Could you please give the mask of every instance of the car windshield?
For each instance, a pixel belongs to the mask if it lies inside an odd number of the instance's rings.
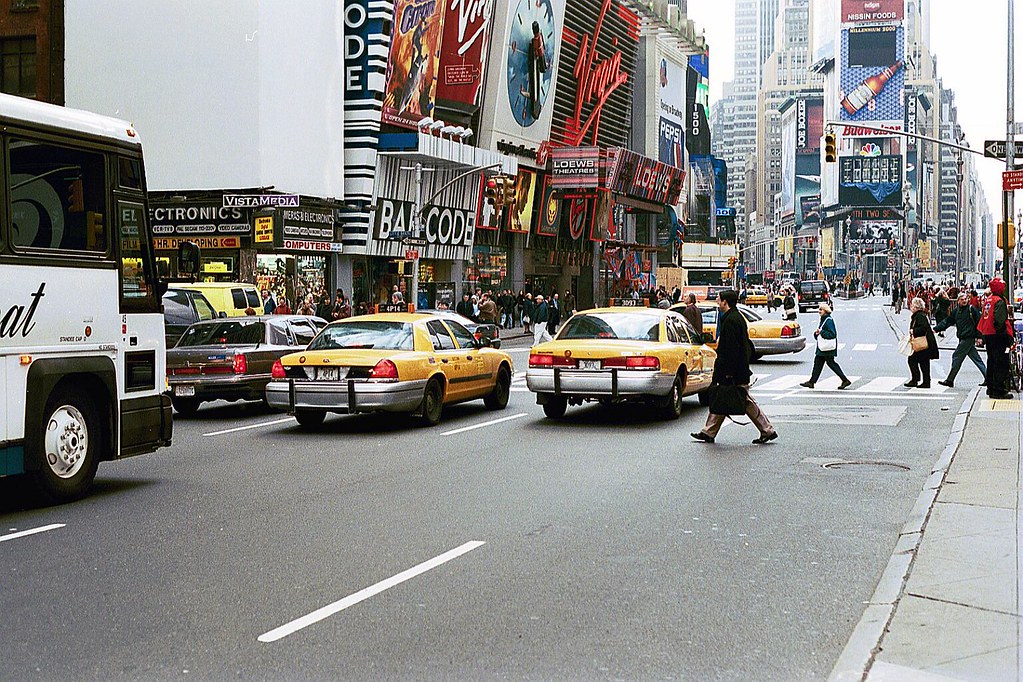
[[[240,345],[254,345],[262,342],[264,338],[264,323],[253,320],[226,320],[221,322],[197,324],[193,325],[187,329],[178,342],[178,347],[213,345],[235,346]]]
[[[413,326],[408,323],[385,321],[371,321],[357,320],[327,326],[317,335],[308,347],[308,351],[344,349],[367,349],[414,350],[413,333]]]
[[[565,325],[557,336],[558,340],[573,339],[605,339],[658,341],[661,316],[642,313],[631,313],[609,312],[607,313],[590,313],[574,316]]]

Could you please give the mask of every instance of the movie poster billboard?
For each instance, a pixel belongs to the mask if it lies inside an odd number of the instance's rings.
[[[535,193],[536,195],[537,174],[532,171],[520,169],[515,184],[515,203],[508,211],[508,232],[530,233]]]
[[[896,130],[900,129],[905,119],[905,101],[904,30],[902,26],[883,25],[879,26],[856,26],[842,30],[840,63],[841,67],[839,101],[840,121],[883,123],[891,126]]]
[[[658,161],[680,168],[684,168],[684,141],[686,98],[686,82],[687,66],[679,63],[662,53],[659,61],[658,84]]]
[[[539,212],[537,228],[537,234],[547,236],[557,236],[558,232],[562,202],[558,196],[549,176],[545,174],[543,190],[539,207]]]
[[[446,7],[443,25],[443,36],[440,57],[440,66],[435,99],[447,106],[471,114],[477,110],[481,102],[482,88],[491,36],[494,0],[444,0],[441,4]]]
[[[441,43],[443,32],[445,2],[414,0],[396,0],[394,6],[394,18],[382,114],[383,122],[392,125],[415,129],[418,121],[433,114],[436,96]]]
[[[842,0],[841,7],[841,23],[846,24],[872,24],[890,22],[903,22],[905,0]]]
[[[870,253],[888,250],[890,241],[898,239],[900,223],[894,220],[856,219],[850,221],[849,232],[849,242],[861,253]]]
[[[813,222],[813,216],[808,222],[807,215],[807,210],[816,208],[819,214],[821,184],[821,166],[819,154],[797,154],[795,160],[796,164],[795,171],[795,186],[794,190],[797,227]],[[805,203],[807,199],[811,199],[809,206]],[[814,208],[813,201],[817,202]],[[819,222],[819,215],[816,220]]]

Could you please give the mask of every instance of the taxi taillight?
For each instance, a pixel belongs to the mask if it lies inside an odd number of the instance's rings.
[[[540,368],[559,366],[566,367],[576,367],[576,362],[574,358],[540,353],[542,354],[530,354],[529,359],[529,367]]]
[[[374,379],[387,379],[396,380],[399,378],[397,368],[394,362],[390,360],[385,359],[380,361],[370,370],[370,377]]]
[[[660,370],[660,363],[658,358],[653,356],[626,356],[624,357],[608,358],[603,361],[603,367],[608,368],[640,369],[647,370]]]
[[[787,325],[782,328],[781,333],[781,337],[793,337],[797,335],[796,330],[794,327]]]
[[[285,379],[287,376],[285,369],[280,359],[277,359],[274,363],[272,367],[271,375],[273,379]]]

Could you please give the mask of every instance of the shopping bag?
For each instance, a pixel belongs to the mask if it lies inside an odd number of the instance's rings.
[[[912,355],[914,351],[911,346],[910,336],[906,335],[901,337],[898,344],[898,349],[899,353],[907,357]]]
[[[746,389],[742,386],[727,384],[713,384],[710,388],[710,400],[709,409],[710,413],[720,415],[740,415],[746,413]]]

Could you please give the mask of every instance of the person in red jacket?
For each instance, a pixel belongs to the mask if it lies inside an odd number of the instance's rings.
[[[991,294],[983,299],[981,311],[981,318],[977,326],[978,331],[983,335],[987,353],[987,365],[986,388],[988,397],[998,399],[1005,399],[1013,397],[1008,389],[1009,369],[1008,349],[1013,343],[1012,329],[1005,297],[1005,282],[995,277],[990,283]]]

